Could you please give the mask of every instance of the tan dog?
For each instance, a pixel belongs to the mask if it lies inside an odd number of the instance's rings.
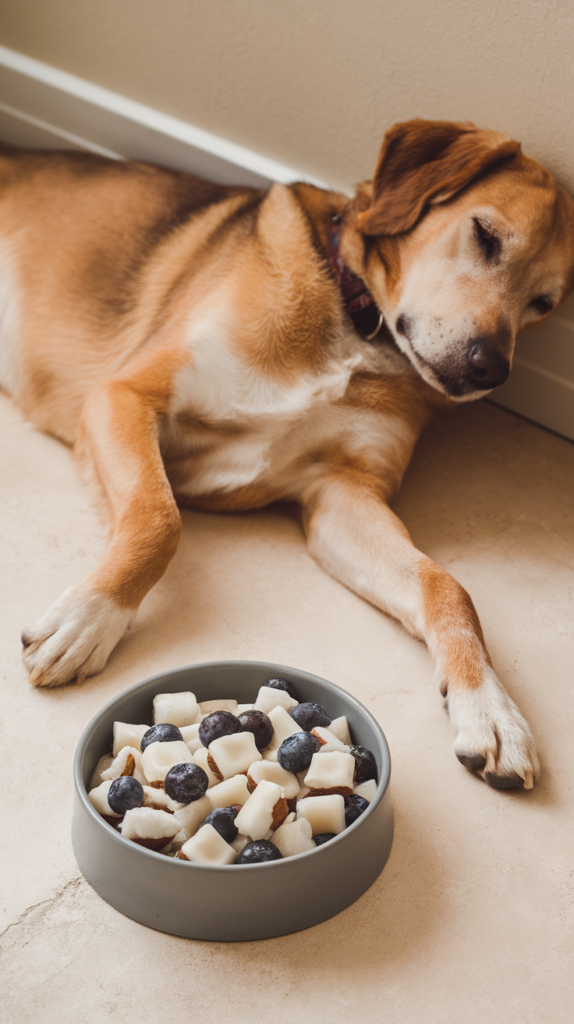
[[[25,662],[36,685],[54,686],[100,672],[147,591],[161,578],[177,547],[181,521],[177,505],[216,510],[253,509],[281,498],[300,501],[310,553],[327,571],[426,640],[436,661],[455,732],[458,760],[496,787],[532,786],[539,767],[529,727],[495,676],[471,599],[454,579],[417,550],[387,502],[396,493],[416,440],[432,409],[479,397],[507,379],[518,329],[551,313],[572,285],[574,274],[574,205],[552,176],[505,137],[467,124],[414,121],[394,127],[386,136],[373,182],[360,186],[354,199],[302,184],[261,190],[220,187],[186,175],[134,162],[116,162],[85,154],[4,150],[0,160],[1,318],[0,382],[34,423],[72,446],[101,486],[111,513],[111,538],[98,570],[72,588],[23,637]]]

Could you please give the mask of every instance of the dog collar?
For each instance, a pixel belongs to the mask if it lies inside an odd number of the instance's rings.
[[[344,262],[340,254],[340,241],[341,215],[336,215],[332,220],[330,228],[330,257],[338,282],[347,313],[353,321],[355,327],[364,340],[371,341],[376,337],[383,323],[384,318],[366,287],[362,279],[353,273]]]

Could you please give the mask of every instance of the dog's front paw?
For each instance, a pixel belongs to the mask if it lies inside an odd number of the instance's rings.
[[[533,737],[528,724],[502,686],[491,669],[487,668],[481,686],[474,689],[465,689],[456,686],[448,687],[447,704],[452,723],[456,731],[455,752],[459,761],[471,771],[480,776],[492,787],[500,789],[522,788],[532,789],[540,770]]]
[[[112,599],[81,584],[66,591],[61,597],[33,627],[23,632],[22,637],[24,662],[30,674],[30,681],[37,686],[56,686],[76,680],[80,682],[88,676],[96,674],[103,669],[111,652],[123,634],[134,614],[132,610],[120,608]]]

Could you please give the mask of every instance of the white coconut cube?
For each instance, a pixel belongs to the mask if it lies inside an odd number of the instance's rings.
[[[349,753],[349,746],[343,743],[328,729],[324,727],[316,727],[311,730],[321,744],[320,753],[328,753],[334,751],[344,752]]]
[[[106,780],[97,787],[89,791],[88,796],[95,809],[99,814],[118,818],[122,816],[112,810],[108,802],[108,793],[113,780]]]
[[[247,773],[247,779],[252,790],[263,780],[275,783],[283,788],[287,800],[292,799],[298,795],[300,790],[299,782],[297,776],[283,768],[279,763],[265,760],[260,760],[249,766]]]
[[[204,796],[199,799],[179,808],[174,811],[174,816],[180,823],[185,833],[187,839],[191,838],[197,831],[202,823],[213,808],[207,796]]]
[[[100,758],[95,767],[88,785],[88,791],[97,788],[103,780],[102,773],[108,770],[113,762],[113,754],[105,754]]]
[[[167,811],[171,813],[184,807],[185,805],[170,798],[163,789],[143,785],[143,791],[144,795],[143,802],[143,806],[150,807]]]
[[[305,784],[313,791],[343,791],[341,795],[351,795],[353,791],[353,778],[355,767],[355,760],[350,753],[336,751],[323,754],[319,752],[313,755],[309,768],[305,777]]]
[[[201,715],[204,717],[213,712],[219,710],[225,710],[237,716],[238,708],[237,701],[232,699],[215,699],[213,700],[204,701],[199,704]]]
[[[313,836],[328,833],[340,834],[345,828],[344,798],[338,794],[331,795],[308,797],[298,801],[297,806],[297,819],[305,818],[310,822]]]
[[[165,839],[166,844],[181,830],[181,824],[174,815],[162,810],[143,807],[128,810],[120,827],[121,834],[125,838],[131,840],[158,840]]]
[[[190,763],[194,760],[187,746],[182,740],[166,742],[153,742],[146,747],[142,755],[142,765],[144,774],[149,783],[159,782],[163,783],[166,775],[171,768],[180,763]]]
[[[208,788],[216,785],[221,781],[217,775],[212,770],[208,762],[209,752],[207,748],[202,745],[193,754],[192,760],[204,770],[208,777]]]
[[[270,744],[262,752],[264,759],[272,761],[277,761],[277,752],[283,741],[289,736],[296,732],[303,731],[301,728],[288,713],[285,708],[279,705],[271,710],[268,716],[273,724],[274,734]]]
[[[279,785],[263,780],[257,787],[243,806],[235,820],[236,827],[241,834],[246,835],[255,840],[267,838],[269,831],[281,824],[287,815],[288,809],[284,791]]]
[[[201,713],[199,705],[194,694],[190,691],[181,691],[183,692],[157,694],[153,701],[153,716],[154,724],[168,723],[178,727],[191,725],[199,720]]]
[[[331,721],[329,728],[329,731],[335,735],[343,744],[348,745],[352,743],[346,716],[341,716]]]
[[[247,731],[221,737],[211,742],[208,749],[210,755],[224,780],[241,773],[245,772],[252,763],[262,759],[262,756],[255,743],[255,735],[251,732]]]
[[[226,842],[212,825],[206,824],[198,832],[183,845],[180,852],[185,858],[193,863],[221,865],[228,865],[234,863],[237,858],[237,852],[231,845]]]
[[[239,804],[243,806],[250,797],[250,793],[246,776],[243,774],[238,774],[229,779],[219,783],[208,790],[206,796],[210,803],[210,810],[220,807],[226,807]]]
[[[231,845],[238,855],[241,851],[250,841],[248,837],[239,833],[236,837],[230,845]]]
[[[370,779],[354,787],[354,794],[366,798],[370,804],[376,793],[377,787],[377,783],[374,779]]]
[[[147,785],[147,780],[143,772],[141,752],[134,747],[127,746],[122,748],[117,756],[107,770],[102,771],[101,776],[103,780],[114,780],[123,776],[132,776],[143,785]]]
[[[188,747],[191,753],[194,754],[202,745],[198,735],[200,722],[191,725],[180,727],[180,731],[182,735],[182,738]]]
[[[279,706],[288,711],[299,703],[295,700],[284,690],[279,689],[262,685],[259,690],[256,701],[253,706],[255,710],[261,711],[268,715],[274,708]]]
[[[116,757],[124,746],[134,747],[141,751],[141,740],[144,734],[149,730],[150,726],[143,724],[129,724],[121,722],[113,722],[113,756]]]
[[[239,703],[237,706],[237,710],[236,714],[238,716],[245,712],[253,709],[254,707],[253,703]]]
[[[272,841],[279,850],[283,857],[287,857],[310,851],[316,848],[315,844],[312,838],[312,827],[310,823],[307,819],[303,817],[295,821],[283,823],[274,833]]]

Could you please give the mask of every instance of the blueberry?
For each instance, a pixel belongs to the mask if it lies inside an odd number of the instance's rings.
[[[321,745],[317,737],[307,732],[297,732],[288,737],[281,743],[277,755],[278,762],[282,768],[296,774],[305,770],[309,767],[313,755],[320,750]]]
[[[152,726],[144,735],[141,741],[141,749],[142,753],[152,742],[170,742],[182,740],[182,735],[179,729],[174,725],[167,723],[163,723]]]
[[[298,701],[297,693],[292,683],[284,679],[278,678],[270,678],[264,685],[267,687],[279,689],[286,691],[291,698]]]
[[[354,784],[357,785],[368,780],[373,779],[378,783],[378,771],[375,757],[371,751],[359,745],[351,745],[349,749],[355,760],[354,780]]]
[[[237,717],[230,712],[225,710],[219,710],[211,713],[199,724],[198,736],[201,742],[204,747],[209,747],[210,743],[217,739],[227,735],[231,735],[242,731],[242,727]]]
[[[238,834],[238,830],[235,824],[235,819],[240,809],[239,805],[224,807],[219,807],[210,812],[202,823],[200,827],[207,824],[211,824],[227,843],[232,843]]]
[[[272,843],[266,840],[257,840],[249,843],[242,849],[237,858],[237,864],[251,864],[262,863],[282,859],[282,855],[276,846]]]
[[[184,804],[188,804],[197,800],[204,796],[207,790],[209,782],[207,774],[200,766],[193,763],[181,763],[172,767],[165,776],[164,785],[165,792],[171,799]]]
[[[331,724],[331,720],[323,708],[314,703],[306,702],[299,704],[291,709],[289,713],[296,723],[304,730],[309,732],[316,727],[327,727]]]
[[[316,846],[320,846],[334,838],[336,838],[336,834],[332,833],[325,833],[314,836],[313,838]]]
[[[344,797],[345,813],[345,819],[346,827],[349,827],[362,814],[366,811],[369,806],[369,801],[362,797],[354,794]]]
[[[255,743],[258,750],[261,750],[268,746],[272,739],[274,730],[272,722],[264,712],[253,709],[242,713],[238,716],[238,720],[241,724],[242,730],[252,732],[255,738]]]
[[[125,814],[128,810],[142,806],[144,796],[144,792],[141,783],[130,775],[120,777],[111,783],[108,793],[108,802],[111,809],[117,814]]]

